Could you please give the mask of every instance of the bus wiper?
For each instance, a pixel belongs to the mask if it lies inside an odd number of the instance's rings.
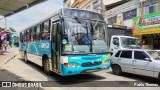
[[[74,17],[74,19],[78,21],[84,28],[87,28],[87,23],[78,17]],[[84,22],[85,24],[86,25],[83,24]]]
[[[93,28],[94,28],[94,30],[97,25],[99,21],[97,20],[94,25]]]

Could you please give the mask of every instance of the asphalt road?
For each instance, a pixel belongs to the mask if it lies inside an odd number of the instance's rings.
[[[42,83],[49,87],[48,88],[46,87],[47,90],[51,89],[52,90],[57,90],[61,89],[63,90],[67,88],[67,90],[69,89],[78,90],[85,90],[83,89],[91,90],[95,89],[98,90],[102,89],[105,90],[109,88],[109,89],[114,90],[118,88],[119,89],[125,90],[126,88],[127,90],[130,88],[131,90],[139,88],[140,89],[145,90],[149,90],[153,89],[154,90],[159,90],[160,88],[160,87],[126,87],[130,85],[133,86],[133,82],[131,81],[137,81],[147,83],[153,83],[158,84],[159,82],[158,80],[153,78],[136,75],[132,74],[124,73],[123,75],[119,76],[113,75],[111,69],[93,73],[91,74],[85,74],[69,76],[64,76],[66,77],[60,76],[54,73],[50,76],[44,73],[43,68],[31,62],[27,64],[21,59],[20,55],[19,55],[13,59],[14,60],[9,61],[6,65],[7,70],[11,72],[25,80],[30,81],[43,81]],[[106,87],[109,85],[110,85],[110,87]],[[48,82],[45,82],[46,81]]]

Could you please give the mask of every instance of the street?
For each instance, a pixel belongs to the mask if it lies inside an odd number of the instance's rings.
[[[18,78],[22,80],[29,81],[49,81],[47,82],[54,81],[50,84],[54,84],[47,88],[50,88],[51,90],[56,88],[57,90],[62,89],[74,87],[76,88],[77,87],[83,89],[82,87],[88,87],[88,89],[92,89],[91,87],[95,87],[97,88],[93,88],[95,89],[100,89],[98,88],[97,87],[106,88],[107,88],[106,81],[124,81],[122,82],[117,83],[117,85],[124,86],[124,87],[121,87],[122,89],[127,88],[129,87],[126,87],[132,81],[137,81],[149,83],[156,83],[160,82],[158,80],[153,78],[136,75],[125,73],[121,76],[119,76],[113,75],[111,69],[109,70],[105,70],[98,72],[97,72],[90,74],[85,74],[69,76],[63,77],[58,75],[54,73],[50,76],[44,73],[43,68],[31,62],[30,62],[27,64],[22,60],[20,54],[17,54],[17,56],[11,60],[9,61],[5,64],[4,65],[7,71],[13,73],[14,75],[20,77]],[[142,87],[146,90],[150,89],[159,90],[159,87]],[[15,80],[10,80],[13,81],[17,81],[18,79],[13,79]],[[108,88],[110,88],[115,89],[117,88],[109,87]],[[17,52],[19,51],[15,51],[13,52]],[[14,49],[17,50],[19,49]]]

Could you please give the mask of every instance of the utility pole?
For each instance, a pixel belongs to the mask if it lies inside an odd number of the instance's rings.
[[[103,16],[103,0],[101,0],[101,13]]]
[[[5,31],[7,31],[7,18],[5,18]]]
[[[143,10],[143,2],[148,1],[146,0],[139,0],[140,4],[140,16],[142,16],[143,12],[142,14]]]

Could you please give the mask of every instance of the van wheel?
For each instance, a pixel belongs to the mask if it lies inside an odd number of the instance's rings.
[[[113,74],[117,75],[121,75],[122,73],[121,67],[117,65],[116,65],[112,66],[112,68]]]
[[[49,60],[47,60],[49,59],[45,57],[44,60],[43,64],[43,68],[46,74],[51,75],[50,64]]]
[[[24,59],[25,63],[28,63],[27,53],[24,54]]]

